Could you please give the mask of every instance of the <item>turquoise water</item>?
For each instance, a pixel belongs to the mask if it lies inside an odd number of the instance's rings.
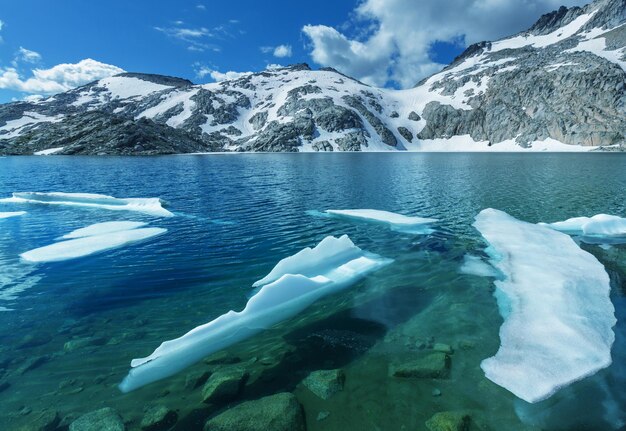
[[[0,198],[17,191],[54,191],[99,193],[120,197],[161,197],[176,217],[158,218],[138,213],[73,207],[0,203],[0,211],[28,211],[24,216],[0,220],[0,310],[0,357],[0,381],[10,385],[0,392],[0,428],[10,430],[33,425],[41,410],[57,410],[62,428],[80,415],[104,407],[116,408],[130,429],[139,429],[145,408],[157,404],[178,411],[177,430],[201,429],[206,419],[239,402],[285,391],[293,392],[303,406],[309,430],[371,429],[376,430],[424,429],[424,423],[438,411],[469,410],[475,429],[616,429],[626,407],[623,388],[626,381],[626,340],[623,319],[626,314],[626,247],[582,245],[605,265],[613,283],[612,297],[618,319],[612,366],[537,405],[530,406],[484,378],[479,362],[497,352],[500,320],[491,280],[457,272],[466,252],[480,253],[485,245],[470,224],[478,211],[492,206],[527,222],[552,221],[600,213],[626,215],[626,156],[609,154],[260,154],[246,155],[176,156],[146,158],[90,157],[13,157],[0,159]],[[347,290],[319,301],[297,317],[227,350],[252,376],[237,399],[214,407],[202,403],[201,388],[191,388],[187,380],[197,374],[230,366],[202,362],[173,377],[124,395],[117,388],[132,359],[149,355],[162,341],[171,339],[230,310],[241,310],[252,292],[252,283],[266,275],[279,260],[317,243],[327,236],[346,234],[361,248],[395,261]],[[19,261],[19,253],[51,243],[69,231],[95,223],[118,220],[144,221],[169,232],[142,243],[71,261],[34,265]],[[432,235],[408,235],[370,224],[310,217],[308,210],[372,208],[441,219]],[[420,346],[434,341],[452,346],[450,377],[443,379],[401,379],[388,376],[389,363],[419,354]],[[344,390],[327,400],[319,399],[299,383],[312,370],[342,368],[346,375]],[[327,419],[317,421],[318,412],[329,412]]]

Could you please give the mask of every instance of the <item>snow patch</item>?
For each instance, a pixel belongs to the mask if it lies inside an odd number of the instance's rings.
[[[568,24],[560,28],[549,34],[536,36],[528,34],[521,35],[499,41],[493,43],[490,52],[495,52],[507,49],[516,49],[531,45],[535,48],[544,48],[562,41],[574,35],[594,16],[597,11],[594,11],[588,14],[581,15]]]
[[[616,322],[613,306],[609,298],[610,289],[609,278],[604,268],[595,257],[581,249],[569,236],[546,227],[520,221],[501,211],[486,208],[477,216],[474,224],[491,247],[486,251],[491,255],[491,264],[503,273],[504,279],[495,281],[497,299],[504,322],[500,330],[501,345],[496,355],[483,361],[481,365],[487,378],[510,391],[523,400],[533,403],[546,399],[565,386],[592,375],[611,364],[611,349],[615,336],[612,329]]]
[[[63,147],[58,147],[56,148],[52,148],[39,151],[34,153],[34,155],[44,156],[49,155],[51,155],[61,151],[65,148]]]

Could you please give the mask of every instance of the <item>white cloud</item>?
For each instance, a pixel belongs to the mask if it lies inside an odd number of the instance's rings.
[[[0,32],[4,26],[4,23],[1,19],[0,22]],[[3,39],[1,35],[0,36],[0,43],[4,42],[3,41]]]
[[[207,66],[200,65],[196,65],[196,76],[200,79],[210,76],[214,81],[218,82],[226,80],[234,80],[251,74],[253,72],[234,72],[236,71],[220,72]]]
[[[52,94],[65,91],[96,80],[113,75],[124,72],[124,70],[118,67],[96,61],[92,59],[85,59],[73,64],[60,64],[48,69],[32,69],[32,77],[24,79],[15,67],[9,67],[0,69],[0,89],[9,89],[29,93]]]
[[[282,58],[291,57],[292,53],[292,49],[291,45],[279,45],[274,48],[273,55],[278,58]]]
[[[27,48],[20,47],[16,55],[14,62],[14,64],[19,61],[27,63],[36,63],[40,62],[42,58],[40,54],[34,51],[26,49]]]
[[[260,49],[262,53],[267,54],[272,53],[272,55],[278,58],[284,58],[292,56],[292,45],[282,44],[277,46],[261,46]]]
[[[302,30],[311,42],[311,56],[316,63],[336,68],[367,83],[380,86],[394,83],[403,87],[410,87],[423,77],[443,67],[431,59],[431,46],[438,41],[453,43],[463,39],[468,44],[484,40],[494,40],[528,28],[542,14],[556,9],[562,4],[568,6],[585,4],[587,0],[449,0],[443,6],[440,0],[364,0],[354,11],[355,21],[348,29],[355,33],[365,32],[365,37],[351,37],[331,27],[323,25],[306,25]]]
[[[202,4],[198,4],[197,6],[196,4],[196,8],[200,10],[206,10],[206,6]]]

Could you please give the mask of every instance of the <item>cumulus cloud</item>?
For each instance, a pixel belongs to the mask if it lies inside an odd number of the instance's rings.
[[[236,71],[219,72],[218,70],[202,65],[196,65],[196,75],[200,80],[208,76],[216,82],[220,82],[226,80],[232,80],[240,78],[249,75],[253,72],[234,72]]]
[[[292,49],[291,45],[286,45],[282,45],[276,46],[273,51],[273,55],[278,58],[282,58],[291,57],[292,53]]]
[[[342,28],[343,33],[332,27],[324,25],[305,25],[302,30],[311,42],[311,58],[318,64],[334,67],[369,84],[381,86],[393,84],[403,87],[409,87],[425,76],[443,67],[432,59],[432,45],[437,42],[461,43],[467,45],[483,40],[494,40],[526,29],[542,14],[556,9],[562,4],[569,6],[585,4],[588,0],[447,0],[443,6],[440,0],[364,0],[354,11],[354,19],[349,25]]]
[[[93,81],[124,72],[121,68],[91,59],[85,59],[73,64],[68,63],[57,65],[48,69],[32,69],[32,77],[24,78],[15,67],[9,67],[0,69],[0,89],[9,89],[27,93],[52,94],[65,91]]]
[[[283,44],[276,46],[261,46],[260,48],[261,52],[267,54],[271,53],[274,56],[278,58],[286,58],[292,56],[292,46],[287,44]]]

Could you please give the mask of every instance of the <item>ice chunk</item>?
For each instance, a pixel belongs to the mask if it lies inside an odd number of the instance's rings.
[[[165,233],[168,230],[161,228],[145,228],[120,231],[97,235],[88,236],[60,242],[25,252],[20,255],[26,261],[37,263],[61,261],[77,258],[112,249],[140,241]]]
[[[24,215],[27,212],[23,211],[19,211],[17,212],[0,212],[0,219],[7,218]]]
[[[570,234],[584,237],[602,239],[617,239],[622,238],[626,241],[626,219],[618,216],[603,214],[599,214],[592,217],[581,217],[571,218],[564,221],[546,224],[541,224],[556,230]]]
[[[63,239],[73,239],[105,234],[122,231],[130,230],[145,226],[147,223],[142,222],[122,221],[114,221],[110,222],[106,222],[94,224],[86,227],[78,229],[68,234],[62,236]]]
[[[96,194],[51,192],[52,193],[30,192],[15,192],[11,198],[0,199],[0,202],[27,203],[32,203],[62,205],[78,206],[98,208],[110,210],[120,210],[133,211],[148,214],[154,216],[169,217],[174,215],[162,206],[162,201],[158,198],[116,198],[111,196]]]
[[[392,261],[366,252],[355,246],[349,238],[345,235],[340,238],[328,237],[313,249],[308,248],[279,262],[269,275],[255,284],[264,284],[257,293],[251,297],[241,312],[230,311],[210,322],[195,328],[179,338],[162,343],[150,356],[131,361],[132,369],[120,385],[122,392],[128,392],[150,383],[173,375],[210,354],[234,344],[299,313],[320,298],[347,287],[367,274],[388,264]]]
[[[610,287],[608,274],[595,257],[581,249],[569,236],[546,227],[520,221],[501,211],[486,208],[477,216],[474,225],[491,246],[487,251],[492,257],[491,262],[505,277],[495,282],[497,299],[504,319],[500,332],[501,345],[496,355],[483,361],[481,365],[487,378],[510,391],[523,400],[532,403],[546,399],[563,387],[593,374],[611,364],[611,348],[615,337],[612,329],[616,322],[613,306],[609,298]]]
[[[355,246],[347,235],[343,235],[342,237],[338,238],[331,236],[326,237],[317,245],[313,248],[308,247],[291,256],[283,259],[272,269],[268,275],[254,283],[253,287],[261,286],[277,280],[285,274],[301,274],[307,276],[313,276],[325,272],[327,269],[363,255],[363,251],[359,247]]]
[[[325,213],[332,216],[359,220],[367,222],[380,223],[388,225],[394,230],[407,233],[422,234],[432,233],[433,231],[428,225],[437,222],[437,219],[412,216],[408,216],[387,211],[371,209],[335,210],[325,210]]]
[[[493,267],[484,261],[478,256],[469,255],[465,255],[463,263],[460,268],[459,271],[464,274],[474,275],[478,276],[487,277],[497,277],[501,274]]]

